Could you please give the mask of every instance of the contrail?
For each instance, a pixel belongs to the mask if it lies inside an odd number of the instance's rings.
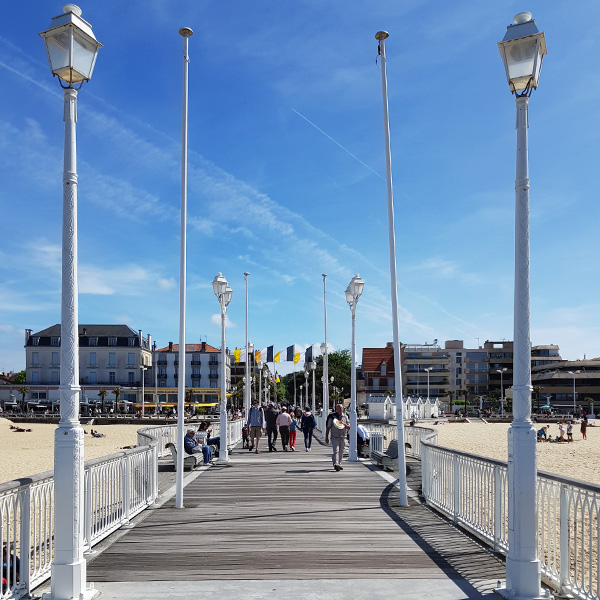
[[[365,167],[374,174],[381,179],[385,181],[385,178],[356,156],[325,132],[314,123],[295,109],[292,108],[293,111],[321,133],[345,152]]]

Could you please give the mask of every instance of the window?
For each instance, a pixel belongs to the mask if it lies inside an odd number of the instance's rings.
[[[31,373],[31,380],[33,384],[38,384],[39,382],[39,372],[35,371]]]
[[[33,337],[32,340],[32,345],[34,346],[38,346],[39,344],[39,337]]]
[[[97,346],[98,344],[98,338],[96,337],[90,337],[89,340],[89,346]]]
[[[54,370],[52,371],[51,372],[51,383],[54,384],[59,384],[59,371]]]
[[[131,348],[132,347],[136,345],[136,338],[128,338],[128,344]]]
[[[462,364],[462,358],[458,356],[456,358],[456,364]]]
[[[166,387],[166,381],[162,380],[158,382],[158,387]]]
[[[462,374],[462,368],[456,368],[456,374],[458,375]]]
[[[51,364],[54,365],[58,365],[59,363],[59,353],[57,352],[52,352]]]
[[[128,353],[128,366],[132,366],[135,364],[134,359],[134,353]]]
[[[113,384],[113,386],[116,382],[116,374],[114,371],[110,371],[112,372],[109,372],[109,384]]]
[[[159,367],[158,371],[158,375],[161,375],[166,376],[166,368],[162,367]]]
[[[59,342],[60,338],[56,337],[52,337],[51,340],[51,346],[59,346]]]
[[[32,352],[32,365],[35,366],[39,366],[39,352]]]
[[[116,366],[116,353],[112,352],[109,352],[109,359],[108,366],[112,366],[112,367]]]
[[[210,387],[212,388],[216,388],[217,386],[217,382],[213,380],[213,381],[210,382]]]
[[[111,346],[116,346],[117,344],[117,338],[115,337],[109,337],[108,340],[108,345]]]
[[[387,373],[386,372],[386,364],[383,362],[380,367],[380,372],[381,376],[385,377]]]
[[[200,368],[198,367],[192,367],[192,375],[198,376],[199,374],[200,376]]]
[[[97,374],[95,371],[91,371],[89,374],[89,378],[90,384],[96,384],[97,382]]]
[[[129,371],[128,374],[128,383],[131,385],[133,385],[135,381],[135,372]]]
[[[91,367],[95,367],[97,366],[96,357],[96,352],[90,352],[89,357],[89,366]]]

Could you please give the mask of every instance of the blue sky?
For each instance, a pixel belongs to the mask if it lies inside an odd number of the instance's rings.
[[[334,348],[350,348],[351,318],[343,293],[354,272],[366,281],[357,316],[357,347],[380,346],[392,339],[381,85],[374,34],[383,28],[391,34],[386,43],[398,262],[400,340],[411,344],[462,338],[466,345],[513,338],[515,111],[497,46],[516,12],[530,10],[549,46],[538,87],[530,102],[531,248],[531,343],[556,343],[566,359],[600,357],[598,246],[599,202],[600,4],[582,0],[569,13],[561,3],[390,1],[203,2],[196,0],[79,2],[85,18],[102,44],[93,78],[79,91],[78,120],[80,323],[125,323],[152,335],[160,347],[178,339],[180,169],[183,25],[195,30],[190,42],[187,343],[203,340],[220,347],[218,307],[210,281],[221,270],[234,290],[226,329],[229,348],[245,345],[244,271],[249,271],[250,337],[257,347],[320,343],[323,339],[323,273],[328,273],[328,339]],[[0,30],[0,204],[3,222],[0,249],[0,370],[24,369],[24,328],[39,330],[60,321],[60,243],[63,145],[62,90],[50,73],[40,33],[63,6],[38,1],[11,4]]]

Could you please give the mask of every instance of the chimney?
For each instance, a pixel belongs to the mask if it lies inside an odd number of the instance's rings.
[[[147,348],[150,350],[152,347],[152,341],[151,336],[152,335],[148,334],[147,339]]]
[[[83,327],[82,334],[84,337],[87,333],[87,328]]]
[[[143,346],[143,342],[142,329],[138,330],[139,340],[139,346],[141,347]]]
[[[30,338],[32,334],[32,330],[30,329],[26,329],[25,332],[25,345],[27,345],[28,341]]]
[[[202,350],[200,351],[205,352],[206,352],[206,343],[204,340],[202,343]]]
[[[173,350],[173,342],[169,342],[169,351],[172,352]]]

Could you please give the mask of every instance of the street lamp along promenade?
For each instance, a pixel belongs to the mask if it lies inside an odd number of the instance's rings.
[[[90,598],[96,593],[86,587],[86,562],[84,558],[83,503],[84,437],[79,421],[79,402],[80,398],[79,375],[77,239],[77,188],[78,184],[76,151],[77,90],[91,78],[99,49],[102,45],[96,40],[90,24],[81,18],[81,8],[67,3],[63,8],[63,14],[53,18],[50,28],[40,34],[44,41],[52,74],[57,77],[64,90],[64,111],[65,133],[63,188],[62,267],[60,398],[60,421],[55,432],[54,465],[55,500],[54,559],[52,565],[51,598]]]
[[[227,413],[226,390],[226,372],[225,363],[226,359],[225,342],[225,318],[227,309],[232,297],[232,290],[229,286],[225,277],[219,272],[212,282],[214,292],[217,297],[221,311],[221,330],[222,334],[221,361],[221,392],[220,415],[220,443],[219,456],[220,460],[225,462],[229,461],[227,431]]]
[[[349,461],[358,461],[357,446],[357,417],[356,394],[356,360],[355,356],[356,348],[356,338],[355,334],[356,316],[356,308],[359,298],[363,292],[364,282],[357,273],[349,283],[345,293],[346,299],[352,314],[352,331],[351,354],[351,392],[350,429],[349,433],[350,437]]]
[[[496,591],[503,597],[531,600],[543,597],[541,589],[541,571],[538,553],[538,543],[536,431],[531,420],[531,349],[530,340],[529,219],[528,124],[528,103],[532,90],[537,88],[543,57],[546,53],[545,35],[539,32],[531,14],[524,12],[515,16],[502,41],[498,45],[505,69],[510,91],[516,95],[517,156],[515,190],[515,254],[513,420],[508,431],[508,551],[506,563],[506,586]]]

